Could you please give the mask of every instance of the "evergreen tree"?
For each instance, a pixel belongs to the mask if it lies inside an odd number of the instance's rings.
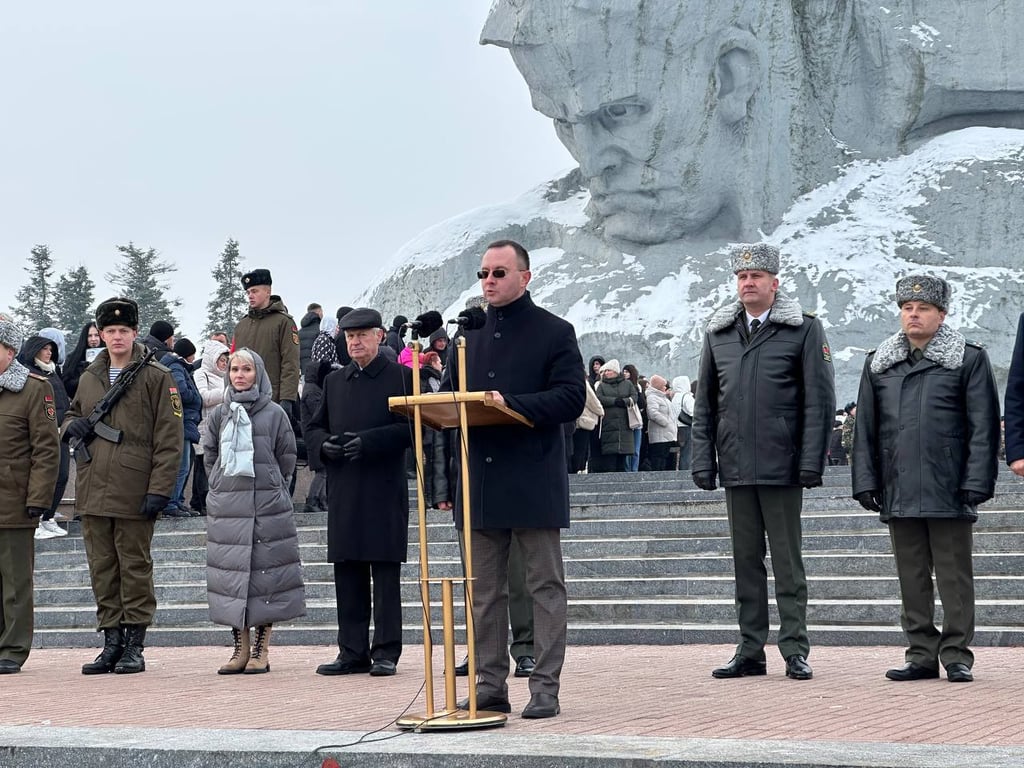
[[[44,327],[53,326],[54,293],[51,283],[53,275],[53,259],[47,245],[35,245],[30,252],[29,263],[24,269],[30,276],[29,281],[19,289],[16,295],[17,305],[12,308],[12,312],[26,334],[32,334]]]
[[[229,237],[217,265],[211,273],[214,279],[215,287],[212,297],[207,306],[208,318],[206,326],[203,331],[204,338],[217,331],[224,331],[230,338],[237,321],[248,312],[248,301],[241,283],[241,275],[238,242]]]
[[[140,335],[145,335],[152,323],[158,320],[165,320],[177,329],[178,321],[173,312],[181,307],[181,300],[177,298],[168,299],[169,286],[160,280],[164,275],[177,271],[176,267],[158,258],[158,252],[153,248],[145,250],[130,244],[117,246],[122,261],[119,267],[106,275],[106,279],[120,291],[121,295],[131,298],[137,302],[139,307],[139,325]]]
[[[54,303],[55,307],[55,319],[58,327],[70,332],[76,341],[78,332],[88,322],[94,319],[95,301],[94,296],[95,284],[84,264],[64,273],[59,277],[56,287]]]

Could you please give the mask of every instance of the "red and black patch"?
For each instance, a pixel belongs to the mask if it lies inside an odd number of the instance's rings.
[[[177,388],[173,386],[169,387],[169,391],[172,409],[175,415],[179,417],[179,418],[183,416],[183,411],[181,398]]]
[[[294,344],[297,345],[299,344],[299,336],[297,331],[293,329],[292,335],[292,339]]]
[[[832,358],[830,350],[828,344],[822,344],[822,354],[824,362],[832,362]]]

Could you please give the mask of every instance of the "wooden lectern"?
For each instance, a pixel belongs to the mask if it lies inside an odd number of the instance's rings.
[[[533,427],[530,420],[495,400],[490,392],[466,392],[465,337],[458,339],[459,391],[389,398],[389,409],[412,416],[415,431],[416,477],[418,506],[420,581],[421,602],[423,607],[426,714],[401,717],[397,722],[398,728],[421,730],[453,730],[501,726],[508,720],[505,713],[477,710],[475,646],[472,601],[472,560],[468,444],[469,426],[522,425]],[[460,428],[461,478],[463,510],[463,526],[464,578],[431,578],[429,573],[423,457],[423,423],[436,429]],[[457,709],[455,671],[454,586],[457,581],[463,583],[465,600],[469,682],[469,710]],[[442,601],[442,632],[444,656],[445,704],[443,711],[437,712],[434,705],[432,640],[430,632],[430,584],[440,584]],[[414,391],[419,393],[419,343],[413,342],[413,373]]]

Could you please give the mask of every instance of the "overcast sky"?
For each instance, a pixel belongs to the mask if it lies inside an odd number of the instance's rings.
[[[102,276],[114,268],[117,243],[153,247],[178,268],[170,293],[185,300],[181,328],[194,336],[202,326],[213,283],[210,273],[227,238],[239,239],[244,268],[270,267],[278,291],[298,320],[311,300],[332,308],[354,299],[386,258],[426,227],[473,207],[508,200],[574,164],[545,118],[531,110],[528,91],[505,50],[477,44],[490,2],[483,0],[200,0],[152,3],[133,0],[8,2],[0,18],[0,89],[4,104],[0,133],[0,251],[4,267],[0,287],[0,307],[7,308],[29,276],[23,270],[33,244],[48,243],[55,257],[57,274],[84,262],[97,284],[97,301],[113,292]]]

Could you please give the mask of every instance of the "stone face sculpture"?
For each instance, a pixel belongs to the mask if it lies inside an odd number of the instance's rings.
[[[508,48],[529,86],[535,109],[553,119],[558,137],[578,162],[591,197],[589,214],[602,225],[604,237],[627,244],[655,245],[686,237],[748,239],[775,227],[795,196],[810,189],[835,167],[841,154],[832,140],[813,123],[812,99],[798,51],[797,31],[789,0],[646,0],[573,0],[554,2],[505,2],[494,4],[480,41]]]
[[[456,312],[478,289],[474,276],[485,245],[506,236],[524,243],[534,258],[533,296],[574,323],[586,356],[600,352],[636,362],[644,373],[694,374],[705,319],[735,292],[725,257],[732,243],[764,239],[781,247],[785,290],[822,318],[831,341],[840,399],[853,400],[864,352],[898,327],[891,293],[899,275],[931,269],[955,286],[948,322],[987,346],[999,376],[1006,371],[1017,313],[1024,308],[1024,129],[1024,47],[1015,47],[1016,32],[1024,28],[1024,4],[1017,0],[897,0],[881,4],[850,0],[495,0],[481,41],[506,47],[529,85],[535,108],[553,119],[557,133],[581,167],[505,205],[474,211],[439,225],[405,246],[358,303],[379,306],[386,314],[444,307]]]

